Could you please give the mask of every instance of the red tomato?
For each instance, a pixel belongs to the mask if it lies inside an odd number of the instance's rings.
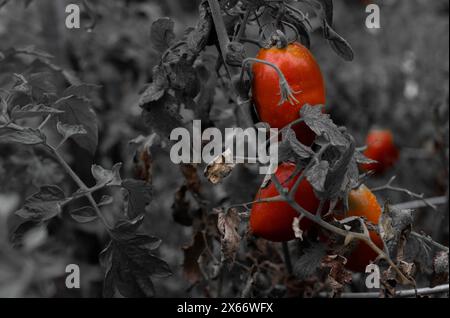
[[[281,95],[279,83],[280,78],[276,71],[270,66],[260,63],[253,64],[253,74],[252,95],[261,121],[266,122],[273,128],[281,129],[300,117],[299,111],[305,104],[309,104],[313,106],[325,104],[325,87],[323,77],[318,64],[309,50],[299,43],[293,43],[282,49],[275,47],[267,49],[261,49],[257,57],[258,59],[270,62],[276,65],[282,72],[293,91],[295,98],[300,102],[292,106],[288,101],[279,106]],[[314,141],[315,134],[303,123],[294,127],[298,139],[303,143],[309,145]]]
[[[291,240],[295,238],[293,227],[293,222],[294,218],[300,216],[287,202],[270,202],[268,203],[258,203],[253,205],[250,217],[250,227],[253,234],[274,242],[282,242]],[[315,195],[312,187],[306,179],[301,182],[295,197],[296,202],[302,207],[311,213],[315,213],[319,206],[319,201]],[[294,164],[283,163],[278,168],[275,176],[285,188],[291,189],[298,177],[292,179],[286,182],[294,172],[296,168]],[[268,186],[260,190],[256,196],[255,201],[278,196],[279,194],[274,184],[270,183]],[[313,223],[305,218],[300,222],[300,227],[303,231],[307,231]]]
[[[362,165],[362,168],[368,171],[374,170],[376,174],[381,174],[393,166],[397,161],[399,157],[399,151],[394,142],[393,133],[389,130],[371,130],[368,135],[366,140],[367,148],[364,152],[365,156],[373,160],[377,161],[377,163],[367,164]]]

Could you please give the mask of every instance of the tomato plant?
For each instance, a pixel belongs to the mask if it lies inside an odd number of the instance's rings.
[[[379,5],[383,14],[382,29],[367,29],[363,22],[368,16],[360,2],[323,0],[152,0],[80,1],[80,29],[67,29],[65,1],[0,1],[0,296],[15,297],[256,297],[359,297],[363,291],[374,297],[442,295],[448,292],[448,62],[448,1],[390,1]],[[200,160],[172,160],[177,135],[189,139],[187,154]],[[366,284],[366,266],[372,263],[379,269],[380,287],[373,295]],[[77,265],[81,273],[81,289],[66,287],[67,265]],[[277,144],[276,161],[258,161]],[[226,136],[226,131],[244,131],[244,138]],[[393,130],[372,130],[366,138],[367,127],[389,127]],[[211,148],[207,135],[220,144]]]

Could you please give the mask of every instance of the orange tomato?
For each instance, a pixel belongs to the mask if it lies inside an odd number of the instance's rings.
[[[281,95],[279,83],[280,78],[275,69],[267,65],[260,63],[253,64],[253,74],[252,93],[254,102],[261,121],[266,122],[273,128],[281,129],[300,117],[299,111],[306,104],[314,105],[325,104],[325,87],[323,77],[319,66],[312,54],[307,48],[298,43],[293,43],[282,49],[275,47],[267,49],[261,49],[257,58],[272,63],[278,67],[284,75],[292,90],[295,97],[299,102],[294,105],[288,102],[279,105]],[[303,143],[309,145],[314,141],[315,135],[303,122],[294,128],[298,139]]]
[[[349,197],[349,210],[347,214],[348,217],[354,216],[361,217],[365,217],[370,222],[376,225],[379,223],[379,219],[382,213],[382,210],[375,195],[364,185],[357,189],[350,192]],[[366,267],[370,262],[375,260],[378,254],[371,249],[365,242],[358,242],[358,244],[349,256],[346,266],[348,269],[359,272],[364,272]],[[383,242],[378,233],[370,230],[370,236],[373,242],[381,249],[383,249]]]

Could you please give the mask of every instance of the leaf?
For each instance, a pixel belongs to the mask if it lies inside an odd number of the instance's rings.
[[[29,84],[31,88],[31,93],[34,99],[38,100],[42,100],[46,95],[51,94],[56,94],[57,91],[52,73],[48,72],[42,72],[40,73],[31,74],[27,79]]]
[[[121,227],[116,227],[112,232],[113,238],[107,247],[100,253],[100,263],[105,268],[104,297],[113,297],[116,289],[123,297],[153,297],[155,292],[151,277],[166,277],[172,274],[172,273],[167,263],[150,252],[159,247],[161,241],[157,238],[149,236],[137,234],[132,235],[128,232],[123,233]]]
[[[348,61],[352,61],[354,58],[354,53],[352,48],[348,42],[335,31],[331,28],[329,24],[325,21],[324,24],[324,37],[328,40],[330,45],[335,52],[345,60]]]
[[[178,108],[176,100],[171,96],[165,93],[162,98],[148,103],[143,106],[144,111],[143,112],[144,119],[147,125],[162,138],[168,139],[170,135],[174,128],[183,127],[182,118],[178,112]]]
[[[122,182],[122,187],[127,190],[128,194],[128,206],[127,213],[128,217],[133,218],[140,216],[145,214],[145,207],[151,202],[152,198],[152,186],[145,181],[137,180],[127,179]]]
[[[152,73],[153,80],[146,89],[141,96],[139,103],[141,107],[148,103],[156,101],[162,98],[166,91],[169,86],[169,82],[167,77],[168,75],[166,71],[163,67],[159,66],[154,66]]]
[[[188,246],[183,247],[184,258],[183,267],[183,273],[186,279],[192,284],[196,283],[202,279],[202,273],[198,261],[200,257],[203,253],[206,247],[204,236],[202,232],[198,232],[194,235],[193,242]]]
[[[438,285],[443,284],[448,282],[449,276],[449,253],[447,252],[442,251],[437,253],[433,260],[433,285]]]
[[[355,159],[358,164],[368,164],[377,163],[377,161],[371,159],[366,157],[364,154],[358,151],[355,151],[354,156]]]
[[[96,181],[96,186],[121,186],[122,182],[120,174],[120,170],[123,164],[119,163],[115,165],[114,165],[112,169],[113,170],[108,170],[98,165],[93,165],[91,168],[91,172],[93,176]]]
[[[83,84],[76,85],[72,85],[65,90],[62,95],[64,97],[76,96],[76,97],[89,100],[91,96],[93,93],[101,88],[101,86],[91,84],[81,83]]]
[[[13,120],[25,118],[29,118],[41,116],[60,114],[64,112],[63,111],[43,105],[44,104],[31,104],[21,107],[16,107],[12,110],[11,115],[11,117]]]
[[[82,125],[74,125],[64,124],[58,121],[57,126],[57,131],[63,136],[64,140],[71,138],[72,136],[81,135],[87,134],[87,132]]]
[[[304,120],[307,126],[317,134],[315,135],[323,136],[334,146],[346,146],[348,143],[348,141],[343,134],[330,118],[330,114],[324,114],[322,111],[322,107],[308,105],[306,104],[301,108],[300,113],[301,116]]]
[[[30,128],[26,128],[19,130],[13,128],[7,127],[0,127],[0,143],[17,143],[27,145],[36,145],[40,144],[45,143],[46,139],[45,135],[41,131]]]
[[[398,245],[405,231],[410,231],[412,227],[414,220],[413,215],[411,210],[403,210],[387,205],[386,204],[384,210],[380,218],[379,225],[379,229],[380,235],[385,244],[390,256],[395,259],[397,255],[397,251]]]
[[[189,227],[193,225],[193,219],[189,212],[191,207],[190,202],[187,196],[188,187],[184,184],[175,194],[175,198],[171,208],[172,208],[172,216],[174,221],[179,224],[185,226]]]
[[[347,193],[355,186],[358,181],[359,172],[356,164],[353,160],[355,149],[355,144],[352,136],[346,135],[349,140],[347,147],[341,149],[340,157],[333,163],[328,172],[325,184],[325,191],[324,196],[328,199],[335,199],[340,196],[345,197],[342,193]]]
[[[318,164],[314,165],[311,169],[307,170],[306,175],[308,181],[316,191],[320,193],[325,191],[325,184],[329,169],[329,163],[326,161],[320,161]]]
[[[174,26],[174,22],[169,18],[160,18],[152,24],[151,28],[150,37],[151,43],[154,48],[161,53],[167,50],[173,43],[175,39]]]
[[[334,294],[339,294],[344,289],[345,285],[351,283],[352,279],[352,274],[345,267],[347,260],[345,257],[338,255],[326,255],[322,261],[322,268],[328,271],[329,270],[327,283],[331,288]]]
[[[89,151],[92,155],[96,152],[98,141],[98,126],[96,114],[89,103],[85,100],[74,96],[66,97],[59,100],[55,103],[55,107],[60,110],[64,111],[64,113],[57,116],[62,123],[70,125],[82,125],[88,134],[74,136],[74,141],[81,147]]]
[[[112,204],[114,201],[113,197],[108,195],[103,195],[97,205],[99,206],[97,207],[100,207]]]
[[[231,150],[227,149],[225,152],[216,158],[210,163],[208,165],[205,169],[204,174],[207,179],[213,184],[218,184],[232,172],[236,165],[233,161]]]
[[[52,185],[40,187],[40,191],[36,193],[27,199],[23,208],[15,213],[23,218],[27,220],[38,222],[42,221],[46,221],[60,214],[63,204],[69,201],[67,200],[64,193],[59,187]]]
[[[19,74],[13,74],[16,80],[16,82],[13,87],[13,92],[17,92],[25,94],[31,94],[31,87],[28,82],[26,78],[23,75]]]
[[[304,254],[298,258],[298,260],[294,263],[293,270],[296,277],[301,281],[308,279],[315,275],[318,270],[321,266],[322,260],[326,255],[326,251],[327,249],[325,245],[320,243],[313,243],[312,246],[304,250]]]
[[[222,260],[223,262],[232,263],[234,262],[236,254],[240,244],[241,238],[238,232],[238,228],[240,223],[240,218],[238,213],[236,209],[229,209],[227,213],[221,212],[219,213],[217,226],[219,231],[221,235],[221,244]]]
[[[10,122],[10,119],[8,113],[8,104],[4,97],[0,95],[0,125],[6,124],[6,123]]]
[[[93,221],[97,219],[98,217],[95,210],[91,207],[90,206],[86,206],[81,208],[80,208],[70,212],[70,216],[76,221],[80,223],[88,223]]]
[[[307,159],[311,157],[314,153],[311,148],[301,143],[297,138],[295,133],[292,129],[288,129],[287,131],[283,133],[283,142],[286,142],[289,146],[292,151],[292,155],[300,159]]]

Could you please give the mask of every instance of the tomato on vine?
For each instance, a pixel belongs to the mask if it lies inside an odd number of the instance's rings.
[[[373,171],[377,174],[381,174],[388,170],[389,168],[393,167],[399,158],[399,151],[394,142],[394,136],[390,130],[373,129],[369,133],[366,140],[367,149],[364,151],[364,155],[368,158],[376,161],[377,162],[362,165],[362,168],[367,171]]]
[[[261,63],[255,63],[253,66],[253,74],[252,93],[254,102],[261,121],[266,122],[273,128],[281,129],[299,118],[299,111],[305,104],[316,105],[321,105],[325,104],[325,86],[323,77],[319,66],[314,57],[308,49],[299,43],[288,44],[285,48],[272,47],[268,49],[263,48],[259,52],[256,59],[271,63],[279,68],[284,75],[293,92],[294,102],[286,101],[280,105],[280,77],[276,70],[271,66]],[[303,122],[294,127],[297,137],[302,143],[309,145],[314,141],[315,135]]]
[[[364,217],[366,220],[374,225],[378,225],[380,217],[382,213],[382,209],[379,204],[375,195],[364,184],[357,189],[350,192],[348,199],[349,209],[346,215],[348,217],[356,216],[357,217]],[[355,248],[347,258],[348,260],[346,267],[351,270],[358,272],[364,272],[367,265],[368,265],[378,257],[377,253],[369,246],[365,243],[360,241]],[[381,249],[383,249],[383,241],[376,231],[369,231],[371,240]]]
[[[255,235],[274,242],[282,242],[289,241],[295,238],[293,227],[293,220],[300,215],[286,202],[279,202],[273,202],[255,203],[252,208],[250,218],[250,224],[251,232]],[[312,213],[315,213],[319,206],[320,201],[316,197],[313,188],[305,178],[300,184],[295,195],[296,202],[303,208]],[[291,178],[297,167],[291,163],[283,163],[277,169],[275,176],[280,183],[286,188],[291,190],[299,176]],[[267,187],[260,189],[256,196],[255,201],[272,198],[280,195],[274,184],[270,183]],[[312,222],[305,218],[300,221],[300,229],[305,232],[311,228]]]

